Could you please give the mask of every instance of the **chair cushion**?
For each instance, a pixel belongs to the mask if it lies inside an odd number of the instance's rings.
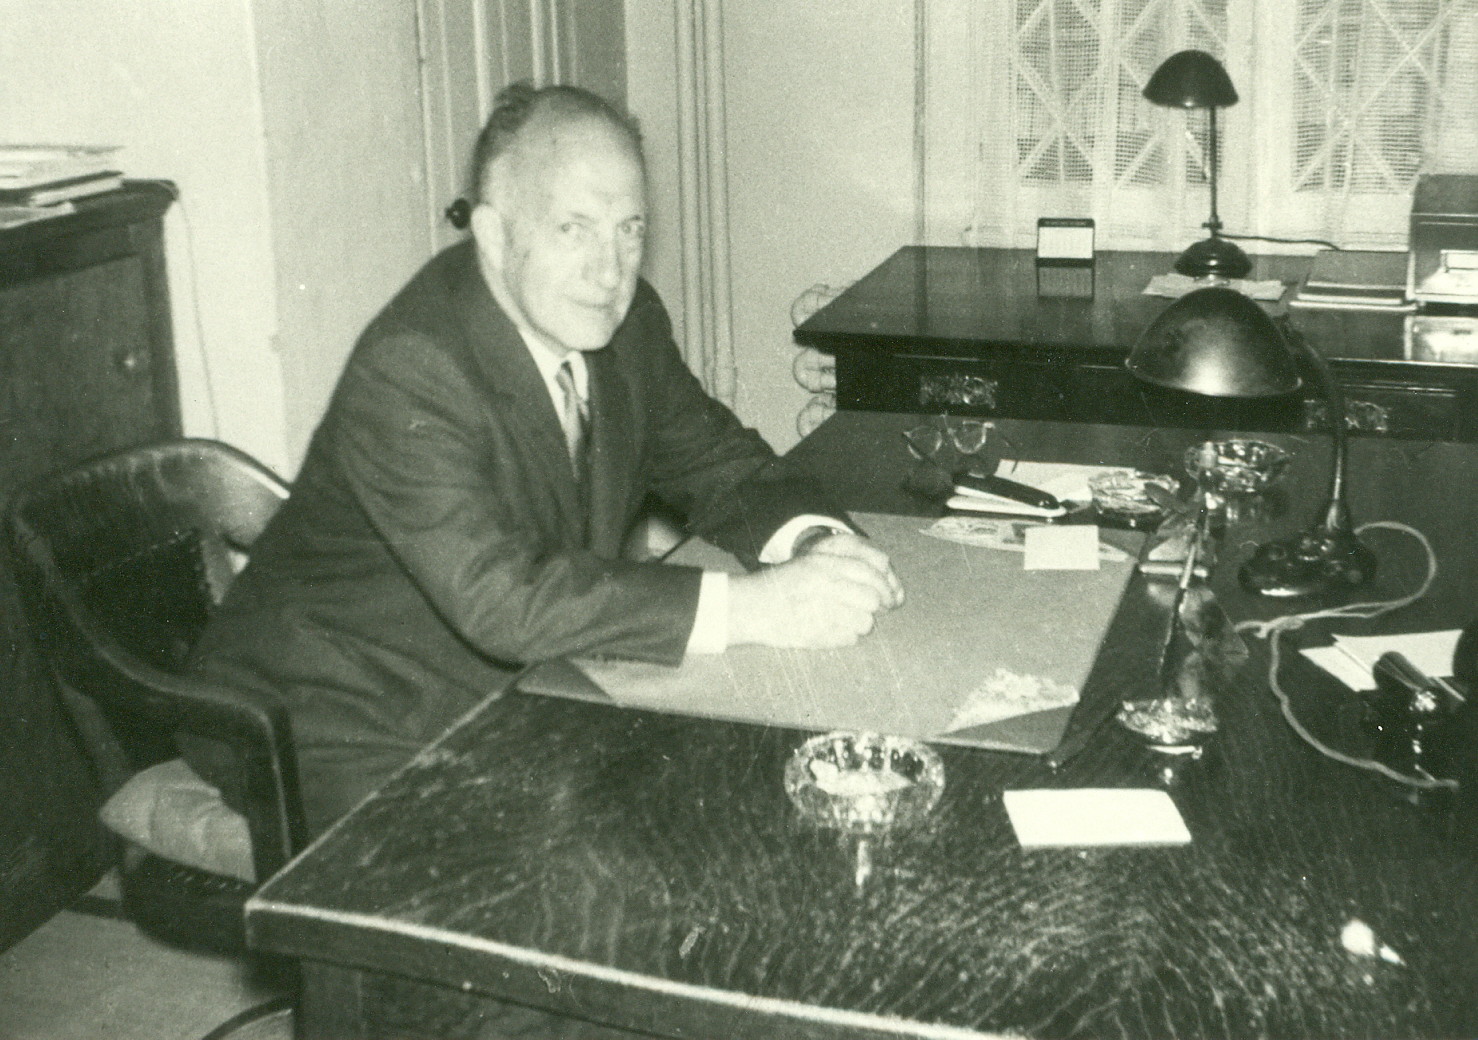
[[[251,844],[246,819],[226,804],[217,789],[199,777],[182,759],[173,759],[140,771],[125,783],[100,810],[100,819],[112,832],[157,856],[195,868],[252,882],[256,879]]]

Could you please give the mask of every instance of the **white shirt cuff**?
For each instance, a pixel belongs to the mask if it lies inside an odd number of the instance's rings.
[[[758,559],[763,564],[776,564],[785,562],[792,558],[795,541],[802,532],[811,528],[820,527],[840,533],[847,533],[851,529],[833,517],[809,514],[803,514],[790,520],[776,531],[761,550]]]
[[[686,649],[689,654],[723,653],[728,648],[728,612],[729,574],[718,571],[705,571],[702,576],[696,614]],[[803,531],[820,526],[844,534],[850,529],[832,517],[804,514],[792,519],[778,529],[766,543],[759,555],[760,563],[775,564],[788,561],[792,557],[795,540]]]
[[[719,571],[703,571],[696,614],[686,649],[688,654],[704,654],[721,653],[728,648],[728,610],[729,574]]]

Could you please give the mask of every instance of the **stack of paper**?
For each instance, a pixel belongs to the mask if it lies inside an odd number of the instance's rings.
[[[1059,745],[1134,569],[1131,561],[1096,560],[1092,570],[1024,569],[1022,555],[939,540],[922,531],[928,520],[862,513],[855,518],[890,558],[909,595],[903,606],[878,617],[875,631],[855,645],[831,650],[794,650],[739,644],[720,654],[688,654],[677,668],[613,660],[552,661],[524,673],[519,687],[526,691],[576,697],[606,696],[624,706],[812,730],[849,729],[1044,755]],[[670,562],[736,571],[738,562],[708,545],[688,543]],[[1093,527],[1027,525],[1029,530],[1076,532],[1093,539]]]
[[[1344,250],[1323,250],[1315,256],[1307,279],[1290,302],[1290,306],[1315,309],[1409,310],[1405,292],[1407,253],[1401,252]]]
[[[28,145],[0,145],[0,228],[74,212],[73,200],[117,189],[122,183],[122,175],[114,166],[115,147]]]
[[[1199,279],[1176,273],[1165,273],[1153,277],[1144,290],[1143,294],[1177,299],[1193,291],[1213,285],[1223,285],[1255,300],[1271,302],[1281,299],[1287,287],[1283,282],[1275,280],[1259,280],[1237,279],[1212,281],[1205,279]]]

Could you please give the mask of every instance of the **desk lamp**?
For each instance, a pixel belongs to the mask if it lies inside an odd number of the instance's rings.
[[[1174,267],[1177,272],[1195,278],[1208,277],[1241,278],[1251,270],[1251,263],[1244,251],[1227,239],[1220,237],[1221,223],[1217,211],[1218,148],[1217,109],[1235,104],[1238,96],[1223,66],[1211,54],[1198,50],[1183,50],[1169,57],[1156,69],[1143,91],[1143,96],[1157,105],[1190,109],[1207,108],[1209,119],[1209,160],[1210,218],[1202,225],[1210,231],[1209,237],[1190,246],[1177,258]]]
[[[1347,436],[1344,397],[1326,359],[1295,331],[1290,341],[1262,308],[1243,294],[1222,286],[1191,291],[1167,307],[1140,336],[1126,363],[1133,376],[1153,384],[1215,397],[1256,398],[1288,394],[1302,385],[1294,352],[1299,351],[1311,362],[1327,402],[1332,438],[1333,462],[1329,498],[1318,521],[1300,535],[1260,545],[1238,574],[1248,591],[1279,597],[1301,596],[1357,586],[1369,580],[1375,572],[1375,556],[1356,538],[1344,491],[1347,465]]]

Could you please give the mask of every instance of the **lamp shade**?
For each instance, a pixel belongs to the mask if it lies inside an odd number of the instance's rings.
[[[1143,96],[1155,104],[1172,107],[1193,108],[1226,107],[1235,104],[1239,98],[1225,69],[1215,57],[1203,51],[1191,49],[1178,52],[1169,57],[1156,69],[1143,91]]]
[[[1241,293],[1225,287],[1208,287],[1185,294],[1165,309],[1140,336],[1125,363],[1135,377],[1153,384],[1215,397],[1255,398],[1283,395],[1299,388],[1303,384],[1292,349],[1279,328],[1257,303]]]

